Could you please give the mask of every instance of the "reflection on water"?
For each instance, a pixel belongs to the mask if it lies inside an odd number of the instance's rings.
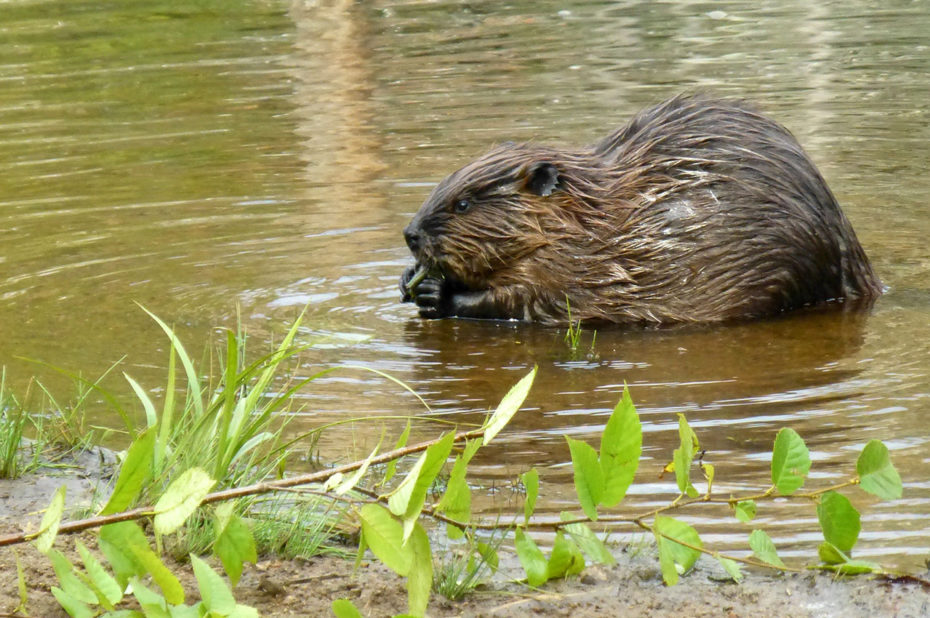
[[[273,340],[307,304],[306,338],[330,342],[307,353],[305,372],[341,362],[376,367],[408,382],[430,403],[431,413],[391,382],[352,369],[333,374],[303,393],[302,427],[354,416],[430,415],[459,422],[476,422],[535,363],[540,375],[523,412],[476,462],[476,486],[499,487],[532,465],[541,470],[546,512],[571,507],[573,489],[563,433],[594,441],[625,383],[629,384],[645,425],[644,461],[630,501],[654,505],[673,498],[673,483],[657,478],[677,441],[677,412],[686,412],[716,468],[720,491],[763,488],[776,429],[789,424],[805,438],[814,457],[813,482],[827,484],[851,475],[858,450],[869,438],[885,439],[906,483],[904,500],[887,505],[850,493],[865,512],[861,553],[919,566],[930,545],[930,466],[925,421],[930,385],[930,301],[926,161],[930,159],[930,16],[917,4],[762,2],[677,3],[625,2],[294,2],[254,0],[236,5],[207,1],[183,10],[166,1],[103,8],[87,1],[7,3],[0,16],[0,360],[19,384],[37,369],[17,357],[36,358],[93,376],[124,355],[123,368],[150,388],[160,385],[166,360],[160,329],[132,303],[139,302],[175,326],[194,351],[210,339],[216,327],[235,323],[238,305],[254,346]],[[685,89],[752,98],[791,129],[818,163],[890,290],[870,312],[801,314],[738,326],[640,332],[608,330],[584,334],[581,354],[572,356],[558,330],[516,324],[417,320],[413,306],[398,303],[397,278],[410,259],[399,232],[437,180],[496,142],[527,139],[566,144],[591,143],[642,107]],[[812,509],[781,504],[760,510],[761,521],[785,551],[812,552],[818,532]],[[366,454],[382,434],[377,423],[329,433],[323,454],[334,459]],[[693,517],[714,541],[742,550],[747,530],[725,514],[702,510]]]

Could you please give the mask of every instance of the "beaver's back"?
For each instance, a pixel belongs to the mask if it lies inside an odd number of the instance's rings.
[[[614,231],[615,238],[631,239],[630,250],[620,248],[618,258],[636,271],[635,282],[618,295],[609,294],[619,305],[606,311],[639,314],[648,321],[713,321],[766,315],[827,301],[876,297],[882,289],[852,228],[820,173],[795,139],[785,128],[741,103],[698,97],[678,97],[640,113],[621,129],[592,146],[593,155],[625,176],[623,187],[614,203],[636,200],[639,205],[620,229]],[[627,295],[637,297],[637,307],[627,307]]]

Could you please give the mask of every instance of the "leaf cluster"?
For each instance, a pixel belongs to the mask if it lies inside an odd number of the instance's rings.
[[[50,558],[60,585],[52,588],[53,595],[70,616],[83,618],[101,615],[133,617],[191,617],[208,615],[217,617],[246,618],[259,615],[253,608],[236,603],[229,585],[197,555],[189,555],[202,600],[192,605],[185,605],[185,592],[180,582],[151,546],[149,539],[137,521],[127,521],[108,524],[99,529],[98,545],[106,560],[102,561],[79,541],[75,543],[84,568],[74,565],[63,553],[51,546],[64,509],[65,487],[60,487],[43,519],[40,531],[35,537],[36,547]],[[173,532],[198,508],[202,497],[214,482],[201,470],[193,469],[173,483],[154,509],[155,530],[161,534]],[[218,533],[214,548],[234,585],[241,573],[243,562],[257,560],[251,534],[240,518],[233,513],[234,504],[230,502],[215,508]],[[117,609],[127,595],[135,597],[139,610]]]

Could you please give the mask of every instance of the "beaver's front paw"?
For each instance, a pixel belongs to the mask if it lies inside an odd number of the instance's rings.
[[[412,302],[415,296],[411,293],[410,286],[411,281],[417,273],[419,266],[417,265],[411,265],[406,268],[402,274],[399,283],[399,287],[402,294],[401,302]]]
[[[418,307],[420,317],[427,319],[436,319],[450,316],[450,309],[449,296],[446,292],[446,287],[443,280],[431,277],[427,277],[418,283],[415,287],[413,292],[414,296],[414,301]]]

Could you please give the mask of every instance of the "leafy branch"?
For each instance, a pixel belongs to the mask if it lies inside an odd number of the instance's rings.
[[[589,526],[593,524],[633,524],[654,534],[664,581],[670,586],[693,567],[700,555],[711,555],[737,582],[742,578],[739,563],[794,573],[803,569],[783,564],[770,537],[761,528],[752,531],[748,539],[752,557],[732,556],[703,546],[698,532],[691,525],[666,515],[699,504],[726,504],[740,521],[748,524],[755,518],[757,503],[786,498],[815,502],[824,538],[818,552],[822,564],[810,567],[850,574],[867,572],[886,573],[879,565],[849,557],[859,533],[859,515],[839,490],[857,486],[886,500],[901,497],[901,479],[889,460],[887,448],[876,439],[868,443],[858,459],[856,476],[841,483],[804,493],[800,492],[811,466],[809,451],[800,436],[791,429],[782,429],[776,436],[771,465],[772,486],[763,491],[741,496],[717,497],[712,494],[714,466],[700,462],[709,489],[701,496],[691,483],[691,468],[701,451],[699,440],[682,414],[679,419],[680,444],[666,470],[674,473],[681,494],[673,502],[638,515],[600,514],[599,507],[611,508],[622,501],[636,473],[642,446],[641,426],[627,389],[604,428],[599,451],[582,441],[567,437],[574,473],[575,488],[584,517],[565,515],[556,523],[532,519],[539,488],[537,472],[533,469],[521,476],[527,491],[523,521],[485,523],[471,520],[470,511],[461,503],[454,518],[444,508],[455,502],[448,496],[467,493],[467,487],[455,471],[475,453],[468,446],[454,468],[445,495],[432,507],[419,504],[413,512],[445,523],[450,533],[460,537],[481,530],[512,530],[515,548],[531,586],[540,586],[549,579],[574,574],[584,569],[585,559],[612,565],[614,558]],[[412,614],[426,610],[422,583],[428,577],[417,568],[430,569],[431,559],[419,521],[412,523],[411,511],[397,508],[378,493],[361,489],[363,494],[392,508],[372,502],[359,509],[362,527],[359,555],[368,548],[389,567],[407,578]],[[557,533],[548,558],[527,532],[532,529],[548,529]],[[418,462],[405,481],[422,486],[433,479]],[[434,462],[449,453],[443,450]]]
[[[199,504],[204,505],[284,490],[304,485],[324,482],[369,466],[395,461],[405,456],[424,451],[437,443],[442,439],[434,439],[384,453],[369,460],[360,460],[324,470],[272,481],[258,483],[205,494]],[[106,515],[100,515],[70,522],[59,523],[55,534],[72,534],[116,523],[154,517],[160,512],[156,506],[149,505]],[[33,540],[49,530],[49,523],[43,523],[38,531],[30,533],[23,532],[0,536],[0,547],[17,544]],[[483,428],[451,434],[451,442],[457,443],[484,436],[487,429]],[[121,470],[129,470],[138,465],[136,458],[143,459],[152,454],[147,451],[130,451]],[[129,500],[127,496],[115,491],[108,504],[118,501]],[[117,485],[120,492],[135,493],[135,487],[131,485],[120,485],[118,480]]]

